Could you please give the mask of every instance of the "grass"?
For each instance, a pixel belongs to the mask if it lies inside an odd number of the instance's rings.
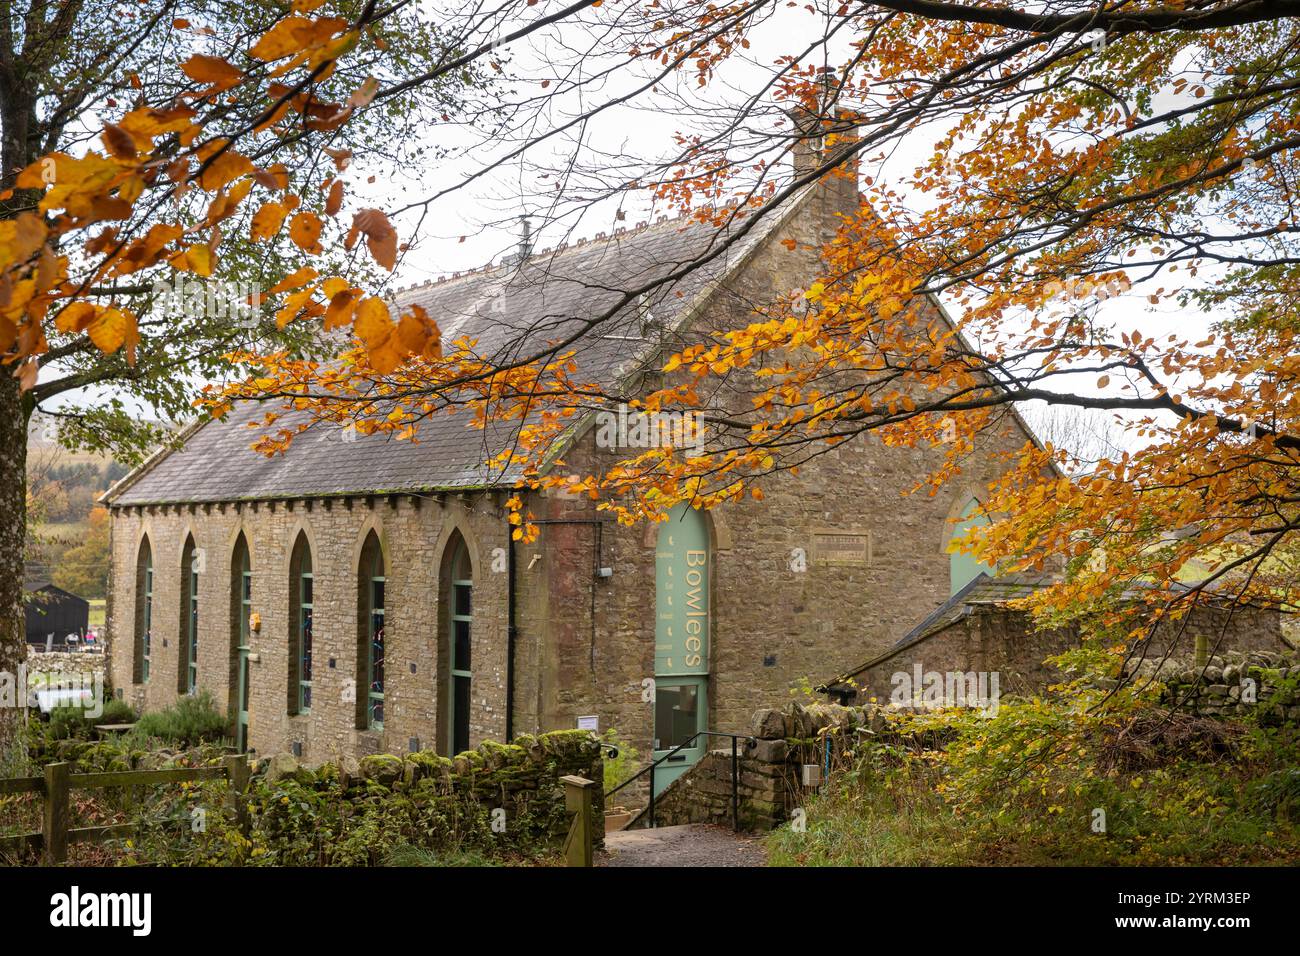
[[[89,614],[88,625],[91,627],[103,627],[106,622],[106,599],[89,599]]]

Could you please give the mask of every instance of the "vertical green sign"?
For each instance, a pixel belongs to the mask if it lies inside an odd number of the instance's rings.
[[[709,669],[709,600],[711,568],[707,519],[701,512],[684,503],[674,508],[658,530],[656,554],[656,676],[705,675]]]

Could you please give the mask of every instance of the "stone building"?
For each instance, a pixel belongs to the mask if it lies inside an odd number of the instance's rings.
[[[226,419],[196,425],[179,449],[161,453],[111,488],[112,571],[109,619],[112,682],[125,699],[148,709],[165,705],[179,694],[207,690],[231,712],[232,727],[258,753],[293,750],[311,763],[351,754],[434,746],[445,754],[519,733],[591,725],[616,730],[646,757],[702,730],[745,731],[755,706],[785,699],[792,688],[883,650],[979,571],[946,549],[980,488],[997,475],[998,453],[1021,447],[1028,435],[1014,418],[970,455],[963,484],[937,496],[903,494],[940,459],[940,451],[890,449],[873,437],[839,446],[765,485],[766,500],[738,502],[709,514],[682,508],[659,526],[625,527],[610,523],[589,501],[552,493],[529,495],[542,534],[534,544],[512,543],[504,505],[516,476],[485,466],[503,439],[450,414],[425,423],[415,444],[312,427],[270,460],[249,450],[264,409],[239,406]],[[470,335],[488,352],[520,335],[558,337],[586,314],[627,300],[615,324],[579,338],[577,362],[590,378],[634,391],[651,386],[665,351],[715,325],[732,328],[756,307],[804,287],[817,275],[819,249],[860,197],[849,179],[829,179],[795,196],[777,214],[737,226],[728,246],[713,225],[664,220],[402,292],[442,324],[444,340]],[[590,465],[622,452],[603,449],[590,421],[572,431],[562,449],[567,462]],[[666,275],[674,280],[650,294],[627,294]],[[684,750],[683,768],[704,751]]]
[[[1083,644],[1078,625],[1039,629],[1028,611],[1011,605],[1047,582],[1014,575],[996,578],[982,572],[891,645],[817,688],[839,703],[852,704],[900,702],[923,694],[922,675],[997,674],[998,693],[1027,696],[1041,693],[1050,685],[1068,677],[1046,660]],[[1275,609],[1208,599],[1197,602],[1180,621],[1160,624],[1142,648],[1135,647],[1129,659],[1131,668],[1190,659],[1199,645],[1209,652],[1285,652],[1294,646],[1283,635],[1283,615]]]

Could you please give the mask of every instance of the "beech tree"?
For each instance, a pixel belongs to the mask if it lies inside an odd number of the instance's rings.
[[[129,462],[168,436],[157,421],[190,417],[202,383],[230,375],[227,352],[252,348],[298,356],[319,348],[320,332],[305,325],[277,326],[255,297],[308,255],[296,247],[266,249],[249,237],[249,213],[228,209],[219,276],[199,265],[183,273],[169,267],[93,272],[92,225],[103,242],[149,228],[160,216],[151,197],[114,188],[111,202],[73,213],[80,221],[72,232],[62,235],[53,215],[36,208],[43,191],[59,189],[59,169],[70,171],[67,186],[81,173],[95,175],[87,147],[102,143],[103,121],[150,105],[183,103],[196,85],[179,64],[212,60],[248,46],[286,14],[290,5],[263,0],[237,5],[218,0],[148,2],[97,0],[35,0],[3,4],[0,26],[0,224],[6,270],[0,288],[7,315],[0,323],[0,343],[8,369],[23,368],[25,377],[0,376],[0,603],[0,670],[12,671],[24,648],[21,628],[28,424],[37,409],[67,446],[109,451]],[[462,92],[480,79],[469,69],[451,80],[417,86],[328,136],[328,148],[410,165],[435,159],[438,151],[410,133],[460,102]],[[324,94],[358,85],[369,77],[392,77],[445,55],[444,38],[423,12],[411,7],[393,12],[371,29],[366,44],[317,87]],[[73,301],[110,304],[137,316],[135,331],[118,345],[107,323],[90,330],[56,322],[55,315]],[[259,108],[261,90],[243,83],[229,87],[209,118],[212,127]],[[321,152],[325,134],[308,131],[277,149],[281,164],[296,167],[334,161]],[[204,221],[208,206],[199,190],[168,196],[165,216],[187,228]],[[35,229],[43,235],[37,240],[41,294],[22,279]],[[43,323],[23,325],[19,317],[35,295]],[[304,206],[323,210],[328,197],[304,192]],[[349,257],[340,249],[312,257],[342,265]],[[354,16],[362,4],[342,1],[337,8]],[[18,174],[35,163],[37,171],[19,186]]]
[[[1209,592],[1292,604],[1297,491],[1294,157],[1297,140],[1297,3],[1048,2],[1029,12],[1001,4],[917,0],[864,4],[529,2],[439,11],[457,41],[426,62],[340,81],[407,2],[343,10],[321,0],[296,0],[291,12],[260,33],[177,63],[168,95],[124,105],[83,152],[33,156],[17,174],[0,236],[0,338],[18,390],[36,390],[53,331],[130,362],[149,337],[132,305],[105,289],[159,272],[219,275],[239,211],[251,209],[246,238],[292,259],[269,289],[278,325],[352,331],[356,343],[331,363],[250,346],[234,357],[249,377],[208,393],[207,409],[218,415],[237,399],[269,402],[262,453],[283,451],[296,431],[275,426],[279,406],[311,412],[311,427],[342,422],[416,441],[422,420],[452,411],[518,423],[517,441],[503,451],[530,466],[525,484],[586,492],[625,522],[657,517],[679,500],[718,508],[836,444],[875,434],[890,445],[941,447],[946,462],[915,491],[926,494],[957,475],[972,444],[1024,402],[1122,413],[1130,447],[1077,478],[1062,472],[1057,448],[1026,443],[984,501],[994,521],[966,546],[1009,570],[1065,565],[1061,582],[1032,599],[1047,614],[1100,614],[1140,637],[1154,616],[1176,616]],[[484,355],[469,341],[445,342],[436,319],[414,306],[394,315],[384,280],[442,195],[397,199],[387,209],[354,199],[346,152],[330,139],[400,99],[478,65],[501,80],[500,93],[446,114],[475,125],[500,116],[471,181],[531,156],[541,166],[561,142],[632,102],[680,116],[683,131],[664,155],[643,158],[579,149],[557,165],[549,214],[561,226],[573,209],[607,200],[659,205],[726,228],[718,244],[655,282],[671,283],[719,256],[804,187],[828,177],[854,176],[864,200],[821,253],[823,266],[804,294],[758,304],[744,322],[665,356],[663,387],[637,399],[645,409],[701,410],[710,431],[705,455],[654,448],[596,476],[538,468],[553,438],[582,414],[625,399],[583,382],[572,359],[579,341],[654,289],[627,287],[613,307],[575,318],[577,332]],[[740,373],[762,383],[748,408],[722,401],[713,383]],[[501,51],[551,32],[559,39],[542,60],[511,62]],[[517,536],[535,533],[516,495]],[[170,204],[179,195],[200,212],[186,220]],[[1189,567],[1208,568],[1190,588],[1177,586]],[[1139,607],[1115,600],[1142,583]],[[355,268],[365,259],[381,270],[379,283]],[[325,164],[303,161],[302,149],[321,151]]]

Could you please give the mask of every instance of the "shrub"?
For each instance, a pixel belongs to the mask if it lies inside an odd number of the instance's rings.
[[[205,742],[215,742],[228,737],[228,721],[224,713],[218,709],[208,691],[204,691],[197,695],[182,697],[165,709],[141,715],[132,734],[141,739],[155,738],[171,744],[189,747]]]
[[[626,780],[638,769],[639,752],[626,741],[621,738],[616,730],[612,728],[603,733],[602,742],[617,747],[618,755],[612,758],[607,751],[604,755],[603,766],[603,792],[607,793]],[[628,792],[624,791],[622,795],[626,796]]]
[[[89,716],[83,706],[71,705],[54,708],[51,712],[48,732],[51,739],[85,738],[91,736],[93,728],[102,724],[129,723],[136,721],[136,715],[130,706],[124,701],[113,699],[104,704],[101,713],[94,717]]]

